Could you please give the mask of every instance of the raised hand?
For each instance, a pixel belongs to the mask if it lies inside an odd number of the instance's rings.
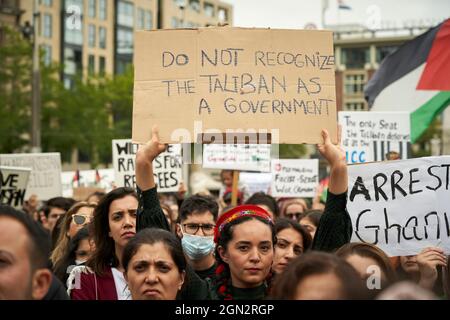
[[[341,131],[339,126],[338,135],[338,144],[333,144],[329,135],[328,130],[323,129],[321,133],[322,134],[323,142],[317,145],[317,147],[322,156],[323,156],[332,167],[338,164],[346,163],[346,158],[345,151],[340,147],[341,135]]]
[[[167,145],[160,143],[157,126],[152,127],[152,136],[151,140],[144,145],[141,146],[136,154],[136,164],[135,168],[136,178],[136,183],[139,188],[143,191],[150,189],[155,187],[153,172],[153,167],[152,163],[155,158],[161,153],[167,149]]]
[[[429,289],[433,288],[434,284],[437,279],[438,275],[438,266],[447,266],[447,258],[442,249],[435,247],[428,247],[423,250],[418,254],[416,258],[420,273],[420,279],[419,284],[424,287]]]
[[[141,145],[136,155],[136,159],[147,161],[151,163],[158,155],[166,150],[167,146],[166,144],[160,143],[159,134],[157,126],[153,126],[152,131],[152,136],[151,140],[146,143],[145,145]]]

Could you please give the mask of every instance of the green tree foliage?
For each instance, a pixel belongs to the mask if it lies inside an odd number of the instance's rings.
[[[0,46],[0,113],[0,153],[11,153],[19,150],[28,143],[27,133],[29,133],[31,128],[31,89],[32,67],[32,48],[31,44],[23,39],[20,33],[3,26],[4,38],[3,42]]]

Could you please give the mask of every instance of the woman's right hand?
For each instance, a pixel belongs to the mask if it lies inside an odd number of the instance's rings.
[[[437,270],[438,266],[447,266],[447,257],[444,252],[441,248],[433,247],[428,247],[421,251],[416,257],[420,273],[420,277],[419,284],[425,288],[432,289],[436,281],[438,276],[438,272]]]

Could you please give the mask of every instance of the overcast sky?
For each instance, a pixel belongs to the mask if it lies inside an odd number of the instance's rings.
[[[346,5],[350,6],[352,10],[337,10],[337,0],[329,0],[329,6],[325,13],[325,24],[343,23],[357,23],[365,25],[397,25],[413,20],[421,20],[428,23],[433,23],[429,19],[440,20],[450,17],[450,0],[342,0]],[[251,27],[291,28],[295,29],[302,28],[308,23],[313,23],[321,29],[322,0],[221,0],[234,5],[234,26]]]

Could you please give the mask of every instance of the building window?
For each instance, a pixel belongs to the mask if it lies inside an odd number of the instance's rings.
[[[89,55],[88,60],[88,74],[90,75],[94,75],[95,73],[95,56],[93,55]]]
[[[396,51],[399,47],[400,46],[382,46],[376,48],[376,62],[379,63],[387,56],[392,53]]]
[[[82,20],[83,4],[83,0],[66,0],[65,5],[64,28],[64,41],[69,44],[79,45],[83,45],[83,25]]]
[[[357,101],[353,102],[349,102],[345,103],[345,111],[365,111],[367,110],[366,103],[363,101]]]
[[[118,4],[118,24],[129,27],[133,28],[134,26],[134,5],[131,3],[123,1],[119,1]]]
[[[52,61],[52,47],[49,45],[44,44],[40,46],[43,53],[43,61],[46,66],[50,65]]]
[[[42,4],[48,7],[51,7],[52,5],[52,0],[42,0]]]
[[[370,52],[368,47],[364,47],[360,48],[341,48],[341,55],[342,59],[341,64],[345,65],[347,69],[363,69],[365,66],[365,64],[370,62]]]
[[[104,27],[99,27],[99,47],[102,49],[106,49],[106,40],[106,28]]]
[[[88,7],[88,16],[92,18],[95,18],[96,14],[96,0],[89,0]]]
[[[189,7],[193,10],[197,12],[200,12],[200,4],[199,0],[190,0],[189,3]]]
[[[213,5],[209,3],[205,2],[204,5],[204,12],[206,16],[210,17],[214,17],[214,5]]]
[[[152,12],[148,10],[144,12],[145,18],[145,22],[144,26],[146,30],[151,30],[153,27],[153,19]]]
[[[133,31],[127,29],[119,28],[117,32],[117,53],[120,54],[132,54],[133,52]]]
[[[99,16],[101,20],[106,20],[107,18],[107,0],[99,0]]]
[[[224,8],[219,8],[218,11],[218,18],[220,22],[227,22],[228,20],[228,10]]]
[[[88,44],[91,48],[95,47],[96,41],[96,29],[95,25],[90,24],[88,27]]]
[[[105,74],[106,66],[106,61],[105,57],[101,57],[103,56],[99,57],[99,71],[100,75],[104,75]]]
[[[42,32],[42,36],[47,38],[51,38],[52,36],[52,15],[48,14],[44,14],[43,17]]]
[[[366,78],[366,73],[364,72],[359,72],[361,73],[357,73],[345,74],[344,83],[344,94],[347,95],[363,95],[363,93],[364,87],[367,81]]]

